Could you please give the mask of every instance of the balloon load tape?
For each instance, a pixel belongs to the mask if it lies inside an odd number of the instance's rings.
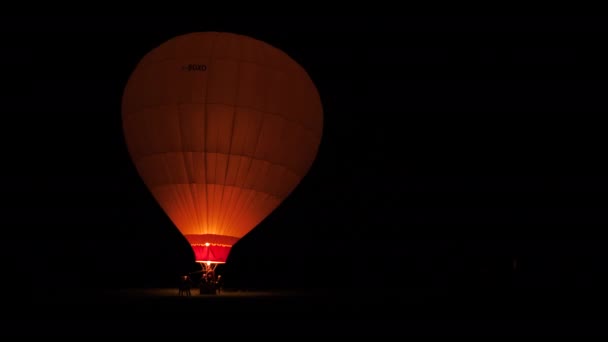
[[[207,247],[232,247],[232,245],[215,243],[194,243],[190,245],[192,246]]]

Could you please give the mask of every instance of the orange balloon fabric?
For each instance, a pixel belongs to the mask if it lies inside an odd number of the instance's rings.
[[[265,218],[291,193],[308,171],[316,157],[323,131],[323,109],[318,91],[306,71],[284,52],[264,42],[242,35],[218,32],[199,32],[178,36],[162,44],[143,57],[129,78],[123,94],[122,115],[125,139],[131,157],[144,182],[168,216],[193,247],[198,262],[225,262],[231,247]]]

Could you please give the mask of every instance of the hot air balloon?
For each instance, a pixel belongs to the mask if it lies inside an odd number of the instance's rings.
[[[124,135],[130,157],[143,181],[162,209],[191,245],[197,262],[213,270],[217,264],[225,263],[234,244],[247,234],[280,205],[307,173],[315,160],[322,136],[323,124],[323,111],[319,93],[306,71],[284,52],[262,41],[238,34],[221,32],[197,32],[174,37],[148,52],[138,63],[130,76],[124,89],[122,105],[122,119]]]

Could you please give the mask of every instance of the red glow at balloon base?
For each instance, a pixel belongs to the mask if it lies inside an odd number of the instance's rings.
[[[225,263],[232,247],[233,246],[221,245],[208,244],[210,245],[201,244],[203,245],[192,245],[193,250],[195,255],[195,261],[198,263]]]

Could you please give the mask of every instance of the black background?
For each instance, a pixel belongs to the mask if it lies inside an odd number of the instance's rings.
[[[388,288],[418,287],[436,289],[513,287],[601,290],[607,283],[605,238],[607,182],[605,160],[606,29],[604,17],[240,17],[204,16],[190,17],[3,17],[1,27],[2,99],[2,229],[1,243],[4,284],[93,287],[175,286],[178,275],[196,269],[189,246],[145,188],[127,154],[121,126],[120,103],[125,83],[139,59],[154,47],[177,35],[195,31],[229,31],[259,38],[285,51],[306,68],[319,89],[325,110],[324,134],[318,158],[303,182],[275,212],[236,245],[223,271],[230,286],[240,288],[363,288],[370,285]],[[513,272],[512,259],[518,257],[518,272]]]

